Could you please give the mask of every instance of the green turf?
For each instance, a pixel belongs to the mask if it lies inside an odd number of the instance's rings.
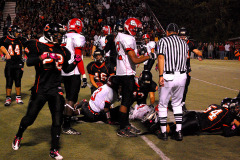
[[[25,67],[22,82],[22,93],[24,105],[16,105],[15,98],[15,90],[13,86],[13,101],[11,107],[4,107],[5,95],[5,83],[4,70],[5,62],[0,61],[0,125],[0,160],[20,160],[51,159],[48,155],[50,144],[50,133],[51,119],[49,110],[47,105],[43,108],[34,124],[27,129],[23,136],[22,144],[21,148],[17,151],[12,150],[11,145],[13,138],[17,132],[19,123],[26,111],[30,93],[29,89],[33,85],[35,72],[33,67]],[[82,132],[82,135],[78,136],[61,135],[61,147],[60,152],[64,157],[64,159],[71,160],[88,159],[93,160],[97,159],[104,160],[110,160],[114,159],[121,160],[151,160],[160,159],[158,155],[151,149],[141,137],[133,138],[121,138],[116,135],[116,130],[119,126],[112,126],[104,124],[92,123],[78,123],[72,127]],[[192,59],[192,79],[186,101],[187,108],[193,110],[204,110],[210,103],[215,103],[219,104],[224,97],[235,97],[240,89],[239,79],[240,81],[240,62],[235,60],[234,61],[216,60],[205,60],[201,62]],[[144,135],[159,148],[168,158],[177,160],[186,159],[231,159],[233,160],[240,159],[239,148],[239,137],[233,137],[227,138],[217,135],[211,135],[191,136],[185,137],[181,143],[170,139],[166,142],[159,140],[155,135]],[[89,99],[90,95],[90,88],[85,88],[80,90],[79,100],[84,98]],[[158,73],[153,68],[152,72],[155,81],[158,82]],[[132,123],[146,132],[145,128],[138,122]],[[90,62],[90,58],[84,58],[85,67]],[[138,76],[143,67],[141,64],[137,69]],[[158,102],[158,92],[155,93],[156,101],[156,106]]]

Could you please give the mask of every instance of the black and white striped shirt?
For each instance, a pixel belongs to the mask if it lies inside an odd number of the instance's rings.
[[[164,72],[182,72],[186,71],[186,64],[188,52],[189,48],[187,44],[184,40],[181,40],[179,36],[175,35],[170,35],[172,36],[161,38],[159,41],[157,45],[157,53],[158,55],[162,55],[166,56],[164,58],[165,63],[164,64]]]

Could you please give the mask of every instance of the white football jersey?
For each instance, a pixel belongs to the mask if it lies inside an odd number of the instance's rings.
[[[102,50],[103,50],[106,45],[105,41],[106,39],[106,37],[104,36],[98,36],[98,38],[94,41],[94,45],[98,48]]]
[[[89,104],[89,105],[94,112],[98,112],[99,114],[99,112],[104,110],[105,102],[107,102],[111,104],[115,102],[117,100],[117,96],[118,97],[116,92],[106,84],[100,87],[96,90],[93,93],[90,99]]]
[[[155,51],[155,47],[156,43],[153,41],[151,41],[145,45],[147,50],[147,53],[145,53],[145,57],[146,56],[150,55],[148,54],[152,52],[151,51],[153,48]],[[146,65],[148,61],[147,59],[145,62],[144,60],[144,65]]]
[[[135,75],[136,73],[136,66],[131,60],[128,55],[127,51],[131,50],[135,51],[135,54],[137,54],[137,47],[135,38],[133,36],[122,33],[118,33],[115,39],[116,48],[118,53],[116,69],[116,75],[124,76],[125,75]]]
[[[74,33],[70,32],[72,33],[67,33],[66,36],[66,45],[65,47],[70,51],[71,55],[71,57],[69,61],[68,62],[69,64],[74,62],[75,58],[74,60],[75,52],[75,48],[80,47],[84,47],[86,41],[84,36],[80,34],[76,33]],[[65,73],[62,69],[61,73],[62,71],[62,76],[81,75],[80,74],[78,67],[76,66],[74,70],[69,73]],[[82,57],[83,59],[83,56]]]
[[[133,120],[136,119],[142,120],[146,114],[152,110],[147,104],[139,104],[141,105],[136,104],[134,108],[132,106],[130,109],[129,115],[129,119]]]

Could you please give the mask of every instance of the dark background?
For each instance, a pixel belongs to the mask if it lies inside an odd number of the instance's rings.
[[[240,37],[240,0],[146,0],[146,1],[152,9],[158,19],[162,25],[165,30],[166,26],[170,23],[176,23],[180,27],[184,26],[189,31],[191,38],[195,38],[193,39],[204,42],[226,42],[229,38]]]

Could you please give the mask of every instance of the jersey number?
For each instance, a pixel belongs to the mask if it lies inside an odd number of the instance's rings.
[[[96,80],[105,82],[107,79],[107,74],[103,73],[104,72],[100,73],[100,76],[98,72],[95,73],[95,78]]]
[[[56,66],[59,71],[61,71],[63,62],[64,60],[63,61],[63,56],[60,54],[56,53],[56,54],[58,58],[57,62],[56,60],[55,62]],[[43,64],[52,63],[53,61],[53,59],[51,58],[47,58],[43,60]],[[46,54],[49,52],[45,52],[42,54]]]
[[[217,115],[219,115],[222,111],[222,109],[217,109],[219,110],[214,110],[210,112],[208,117],[210,121],[213,121],[216,117],[217,119]]]
[[[19,45],[16,45],[15,49],[14,50],[12,45],[9,45],[8,50],[9,54],[12,56],[14,56],[14,53],[16,53],[16,55],[20,55],[20,50]]]

